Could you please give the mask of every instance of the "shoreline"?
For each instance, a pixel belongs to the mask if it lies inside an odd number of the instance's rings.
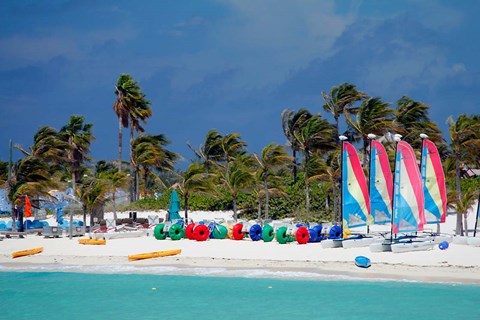
[[[145,274],[266,278],[305,280],[372,281],[396,281],[453,284],[480,285],[480,247],[451,243],[448,249],[440,250],[437,245],[432,250],[400,253],[384,252],[371,252],[368,247],[347,249],[341,248],[323,248],[320,243],[308,243],[302,246],[296,243],[280,244],[276,241],[268,242],[249,240],[211,239],[201,242],[184,239],[174,241],[170,239],[156,241],[151,228],[147,235],[139,237],[107,240],[106,245],[80,245],[77,237],[70,239],[65,234],[59,238],[46,238],[42,236],[30,234],[23,238],[6,238],[0,241],[0,272],[55,272]],[[167,250],[182,249],[181,255],[135,261],[128,261],[129,255]],[[195,221],[210,221],[214,219],[232,220],[232,212],[192,212],[188,215]],[[12,259],[12,252],[30,249],[43,246],[43,252],[35,255]],[[442,224],[442,232],[453,235],[456,215],[448,215],[446,224]],[[357,267],[354,262],[356,256],[367,256],[371,261],[371,266],[366,269]],[[138,212],[138,217],[147,217],[154,214],[164,219],[165,211],[153,212]],[[128,213],[119,211],[118,217],[128,217]],[[468,218],[472,224],[475,217],[472,213]],[[55,226],[55,221],[50,217],[49,224]],[[112,213],[107,213],[106,217],[112,218]]]
[[[73,272],[78,273],[184,275],[201,276],[271,278],[301,280],[376,281],[397,281],[431,283],[480,285],[480,247],[471,247],[452,244],[450,248],[444,251],[437,249],[426,251],[395,254],[390,252],[376,253],[370,252],[368,248],[357,248],[347,249],[339,248],[323,249],[318,242],[304,245],[254,242],[249,240],[237,241],[225,239],[200,242],[183,239],[178,241],[166,240],[157,240],[153,237],[145,237],[110,240],[103,246],[90,246],[80,245],[77,238],[46,239],[40,236],[29,235],[24,239],[6,239],[0,243],[0,272]],[[170,250],[175,248],[183,249],[181,255],[135,261],[128,261],[128,255],[155,251]],[[44,253],[12,259],[11,252],[44,246]],[[368,256],[372,262],[371,267],[365,269],[355,266],[354,258],[359,255]]]

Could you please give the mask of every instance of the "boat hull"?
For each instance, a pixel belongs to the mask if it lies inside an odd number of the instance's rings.
[[[342,247],[342,240],[340,239],[328,239],[321,241],[321,244],[322,248],[338,248]]]
[[[349,249],[350,248],[362,247],[366,247],[373,243],[378,242],[382,242],[384,239],[380,237],[375,237],[364,236],[360,237],[356,237],[348,238],[342,240],[342,244],[343,248]]]
[[[355,265],[358,267],[365,268],[369,268],[371,266],[371,262],[369,258],[364,256],[357,256],[355,259]]]
[[[114,239],[129,238],[145,236],[147,234],[145,230],[136,230],[134,231],[122,231],[118,232],[118,231],[114,232],[96,233],[90,233],[89,236],[93,239],[103,239],[105,240]]]
[[[394,253],[399,253],[415,251],[425,251],[432,250],[435,244],[432,240],[414,240],[410,241],[403,241],[395,242],[391,244],[391,251]]]
[[[369,247],[370,251],[373,252],[391,252],[391,244],[392,243],[383,241],[384,242],[375,242],[370,244]]]
[[[172,250],[168,250],[156,252],[145,253],[133,255],[129,255],[128,258],[130,261],[141,260],[147,259],[160,257],[171,256],[176,255],[181,253],[181,249],[174,249]]]
[[[469,237],[467,241],[467,244],[471,246],[480,246],[480,238],[474,237]]]
[[[12,254],[12,258],[17,258],[21,257],[26,256],[37,254],[43,252],[43,247],[38,247],[40,248],[35,248],[21,251],[13,252]]]
[[[455,244],[464,245],[468,245],[468,237],[464,236],[455,236],[454,238],[453,236],[453,241],[451,241]]]
[[[106,244],[106,240],[104,239],[79,239],[79,244],[90,245],[104,245]]]

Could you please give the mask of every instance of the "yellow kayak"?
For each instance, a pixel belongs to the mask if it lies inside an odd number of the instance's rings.
[[[13,252],[12,254],[12,258],[16,258],[20,257],[27,256],[39,253],[43,251],[43,247],[38,247],[40,248],[35,248],[21,251]]]
[[[145,253],[127,256],[129,260],[139,260],[153,258],[168,256],[176,255],[181,253],[181,249],[172,249],[174,250],[170,250],[155,252]]]
[[[79,243],[81,244],[90,245],[104,245],[106,244],[106,240],[104,239],[93,239],[85,238],[83,239],[79,239]]]

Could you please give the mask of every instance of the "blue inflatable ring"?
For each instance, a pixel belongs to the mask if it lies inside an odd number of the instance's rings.
[[[252,225],[249,231],[249,234],[252,241],[258,241],[262,239],[262,229],[260,225],[259,224],[256,224]]]

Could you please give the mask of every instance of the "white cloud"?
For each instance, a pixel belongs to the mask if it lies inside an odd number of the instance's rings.
[[[333,54],[332,47],[336,40],[353,20],[353,15],[342,15],[335,12],[335,6],[333,1],[254,1],[232,0],[229,2],[233,13],[213,26],[206,40],[210,45],[210,49],[180,57],[184,67],[183,71],[177,74],[174,79],[174,87],[180,90],[185,89],[201,81],[207,75],[213,73],[219,73],[225,70],[236,70],[235,75],[229,84],[232,94],[241,94],[246,90],[273,87],[285,80],[291,71],[300,69],[308,65],[311,60],[319,57],[326,58]]]

